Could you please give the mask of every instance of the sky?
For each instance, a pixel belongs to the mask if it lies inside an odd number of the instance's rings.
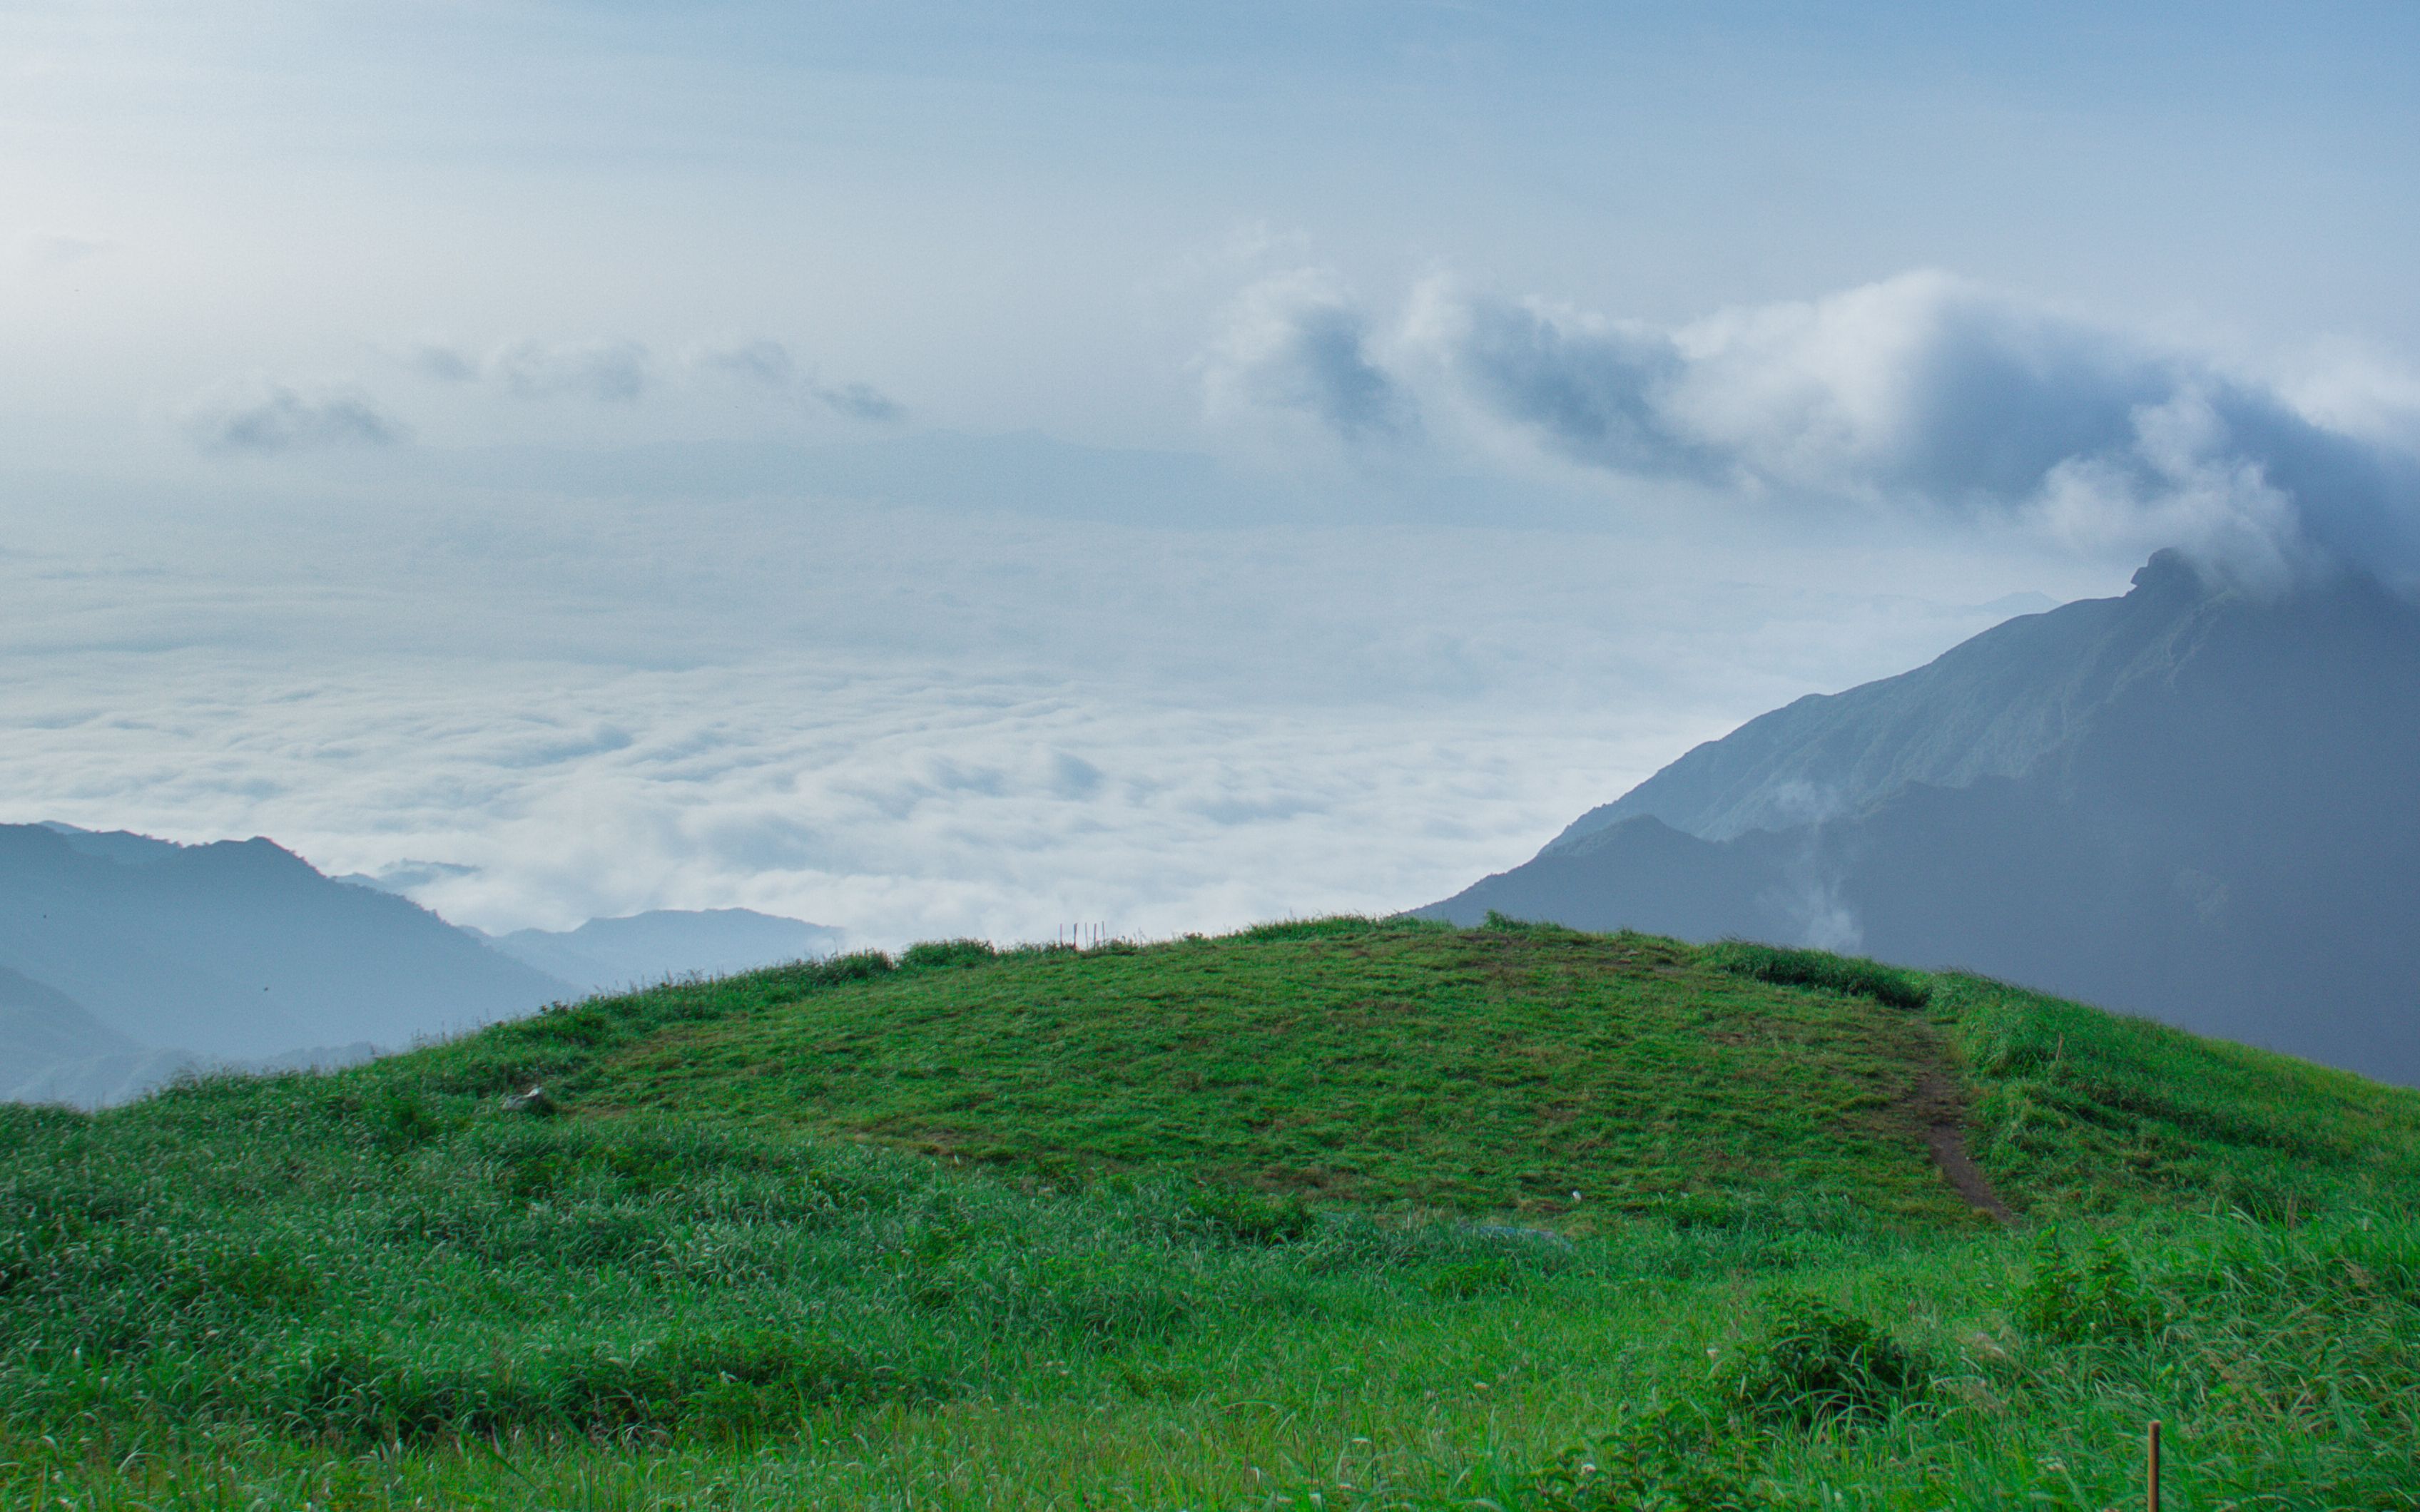
[[[268,833],[330,872],[380,874],[456,920],[497,931],[659,907],[757,906],[889,945],[946,933],[1042,939],[1078,920],[1152,935],[1311,912],[1415,907],[1525,858],[1572,817],[1770,706],[1909,668],[2009,614],[2115,592],[2161,546],[2265,593],[2341,569],[2420,579],[2420,285],[2408,270],[2420,238],[2420,11],[2410,6],[840,5],[188,2],[0,5],[0,813],[195,840]]]

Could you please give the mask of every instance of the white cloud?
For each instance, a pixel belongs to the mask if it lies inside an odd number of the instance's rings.
[[[2420,572],[2420,467],[2408,448],[2322,424],[2269,383],[1937,273],[1915,273],[1810,301],[1729,310],[1668,330],[1533,301],[1512,301],[1435,281],[1416,292],[1394,339],[1375,345],[1330,282],[1299,280],[1254,286],[1213,348],[1212,375],[1231,393],[1317,418],[1348,439],[1374,429],[1368,414],[1451,410],[1484,433],[1511,437],[1575,465],[1632,478],[1683,479],[1732,496],[1849,501],[2009,517],[2095,549],[2143,551],[2176,544],[2252,581],[2273,581],[2312,560],[2353,560],[2397,577]],[[2335,412],[2388,413],[2348,397],[2333,392]]]

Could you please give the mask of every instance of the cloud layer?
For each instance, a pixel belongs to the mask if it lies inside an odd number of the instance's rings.
[[[1812,301],[1731,310],[1670,329],[1434,282],[1414,292],[1401,319],[1383,334],[1332,284],[1314,275],[1289,274],[1249,290],[1212,350],[1213,408],[1253,404],[1307,417],[1353,440],[1409,434],[1412,416],[1450,417],[1465,436],[1524,446],[1584,469],[1763,497],[1897,505],[2014,517],[2087,546],[2136,551],[2176,544],[2250,579],[2273,581],[2318,560],[2356,561],[2399,576],[2420,571],[2420,471],[2408,453],[2332,429],[2303,412],[2272,385],[2227,371],[2206,356],[2164,348],[1941,274],[1915,273]]]
[[[410,875],[413,896],[481,927],[558,926],[648,907],[748,906],[839,926],[877,944],[955,933],[1039,938],[1078,918],[1158,934],[1326,908],[1393,909],[1425,903],[1525,855],[1569,820],[1693,744],[1797,693],[1901,669],[2007,613],[1979,604],[2039,577],[2040,560],[1972,563],[1886,543],[1821,542],[1734,555],[1712,580],[1695,541],[1454,525],[1187,529],[876,501],[563,496],[407,480],[361,486],[353,510],[228,490],[116,518],[78,499],[39,530],[31,505],[0,564],[0,818],[147,828],[184,840],[268,833],[331,871]]]

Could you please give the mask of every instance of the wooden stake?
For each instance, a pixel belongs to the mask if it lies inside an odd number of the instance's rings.
[[[2162,1426],[2159,1420],[2153,1420],[2149,1424],[2148,1440],[2148,1483],[2147,1504],[2148,1512],[2161,1512],[2161,1478]]]

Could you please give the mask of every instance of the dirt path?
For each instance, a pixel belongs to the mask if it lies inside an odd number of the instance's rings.
[[[1925,1069],[1912,1108],[1924,1125],[1924,1144],[1944,1177],[1976,1212],[1987,1212],[2003,1225],[2017,1221],[1965,1149],[1965,1098],[1945,1063]],[[1937,1041],[1929,1046],[1946,1063],[1949,1049]]]
[[[1918,1086],[1915,1107],[1925,1127],[1925,1140],[1936,1165],[1947,1181],[1969,1205],[2004,1225],[2014,1224],[2014,1216],[1970,1157],[1966,1148],[1966,1103],[1947,1072],[1928,1068]]]

